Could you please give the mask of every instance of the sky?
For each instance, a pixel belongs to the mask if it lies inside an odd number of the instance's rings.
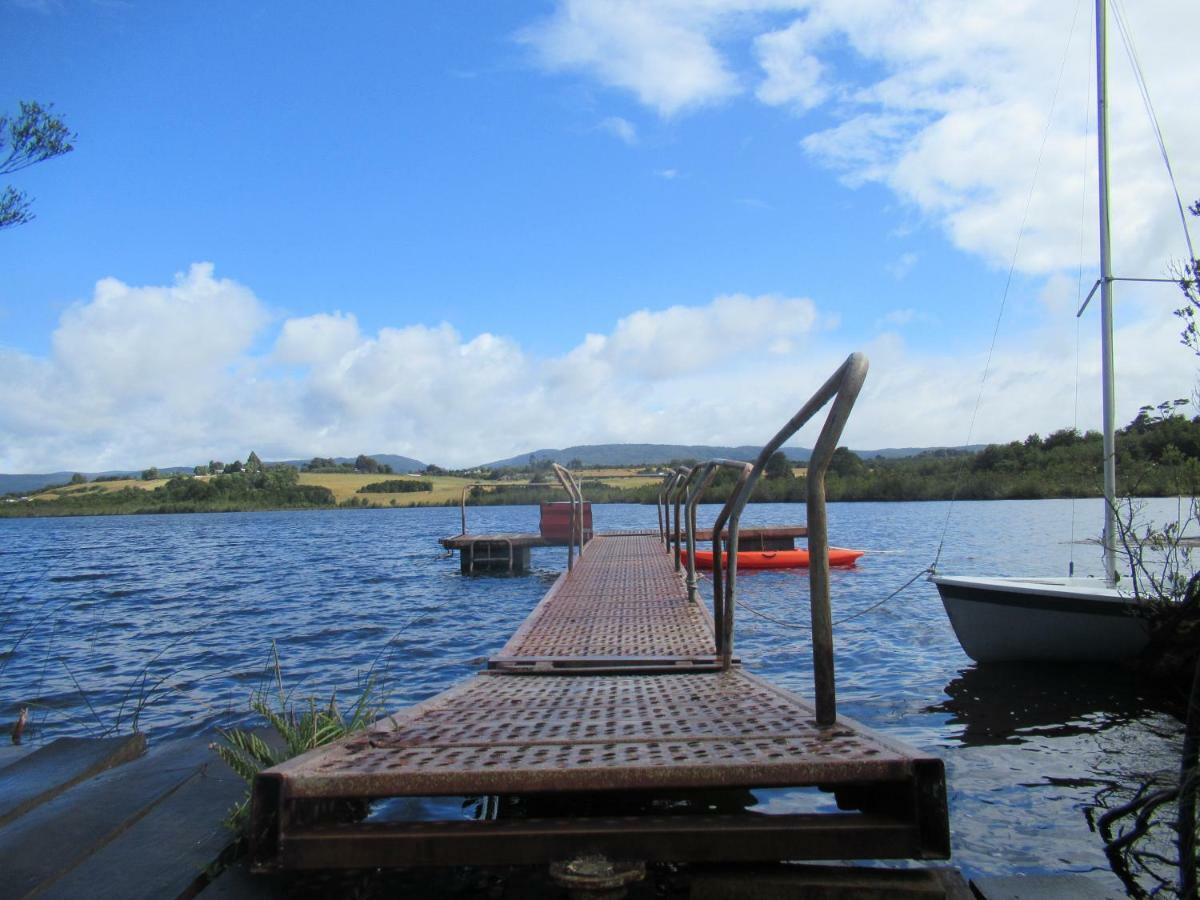
[[[866,352],[872,368],[842,441],[853,447],[954,446],[1099,425],[1099,304],[1074,315],[1097,275],[1094,47],[1091,3],[946,0],[553,0],[511,3],[0,0],[0,111],[14,113],[20,100],[50,103],[77,135],[74,152],[0,179],[34,197],[34,222],[0,231],[0,472],[38,472],[190,465],[258,453],[264,460],[392,452],[455,468],[549,447],[612,442],[764,444],[851,351]],[[1171,277],[1187,255],[1183,222],[1114,15],[1109,15],[1113,269],[1118,276]],[[1194,0],[1127,0],[1117,7],[1144,77],[1184,204],[1200,198],[1200,118],[1195,115],[1200,7]],[[1117,422],[1128,422],[1142,405],[1193,395],[1198,359],[1178,342],[1177,286],[1117,286]],[[816,425],[792,442],[811,447]]]

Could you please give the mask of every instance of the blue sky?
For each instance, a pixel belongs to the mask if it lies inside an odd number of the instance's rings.
[[[26,100],[49,101],[79,135],[75,152],[8,179],[35,198],[36,221],[0,234],[0,472],[187,464],[215,458],[395,452],[457,466],[543,447],[606,441],[762,443],[850,349],[866,350],[874,369],[846,439],[860,448],[1002,440],[1096,420],[1094,315],[1077,331],[1071,309],[1095,276],[1090,5],[731,0],[504,4],[175,4],[79,0],[0,0],[2,109]],[[1113,45],[1114,234],[1119,272],[1161,276],[1185,253],[1178,216],[1120,45]],[[1159,1],[1124,8],[1186,202],[1200,197],[1200,129],[1192,108],[1200,67],[1187,38],[1200,24],[1197,4]],[[1122,420],[1145,403],[1191,394],[1196,362],[1176,344],[1170,287],[1123,291],[1118,339]],[[1017,235],[1021,248],[978,421],[968,428]]]

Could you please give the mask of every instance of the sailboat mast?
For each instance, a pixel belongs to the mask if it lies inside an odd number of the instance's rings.
[[[1096,0],[1097,128],[1099,185],[1099,212],[1101,317],[1103,466],[1105,510],[1103,539],[1105,576],[1110,585],[1116,582],[1116,551],[1117,525],[1116,516],[1115,393],[1113,347],[1113,311],[1108,184],[1106,61],[1106,0]]]

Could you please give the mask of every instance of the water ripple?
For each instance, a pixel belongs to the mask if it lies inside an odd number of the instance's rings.
[[[297,696],[350,698],[370,675],[390,709],[421,701],[473,673],[504,644],[565,565],[565,549],[535,548],[526,578],[463,578],[456,559],[440,553],[436,539],[459,531],[458,509],[399,509],[0,521],[0,725],[13,721],[21,705],[30,707],[32,741],[128,727],[132,716],[157,735],[192,734],[246,719],[250,691],[271,686],[276,649],[287,689]],[[1120,671],[1100,668],[977,667],[960,651],[933,586],[921,579],[883,607],[852,619],[930,565],[946,528],[942,568],[994,574],[1064,572],[1071,552],[1081,575],[1100,571],[1097,550],[1063,543],[1073,521],[1099,522],[1099,501],[959,503],[947,527],[945,504],[831,504],[830,533],[835,545],[874,548],[855,569],[832,572],[839,712],[946,759],[956,862],[969,873],[1107,872],[1103,853],[1084,816],[1102,794],[1175,761],[1179,723],[1151,709]],[[736,651],[753,670],[805,696],[812,696],[808,582],[803,571],[740,573],[739,587],[746,602],[789,628],[737,609]],[[537,507],[473,509],[472,531],[535,531]],[[598,529],[655,528],[654,507],[604,506],[595,510]],[[803,506],[750,506],[743,524],[790,524],[803,519]],[[705,507],[700,524],[712,521],[716,508]],[[787,804],[787,797],[764,797],[762,804]]]

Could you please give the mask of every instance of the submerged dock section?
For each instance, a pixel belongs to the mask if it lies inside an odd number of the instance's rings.
[[[672,473],[665,488],[658,532],[610,534],[582,542],[582,518],[575,506],[568,568],[486,669],[459,685],[330,747],[318,749],[258,775],[253,790],[252,856],[259,870],[423,865],[563,863],[587,854],[635,861],[762,861],[833,859],[939,859],[950,854],[943,763],[835,714],[826,553],[822,475],[866,371],[866,360],[855,354],[765,448],[755,464],[719,460]],[[809,533],[817,697],[815,705],[744,670],[733,652],[736,554],[727,571],[714,570],[712,608],[700,600],[694,570],[684,572],[677,549],[684,529],[695,542],[694,509],[718,467],[738,468],[739,484],[712,529],[736,547],[740,509],[769,455],[831,399],[833,404],[810,465]]]

